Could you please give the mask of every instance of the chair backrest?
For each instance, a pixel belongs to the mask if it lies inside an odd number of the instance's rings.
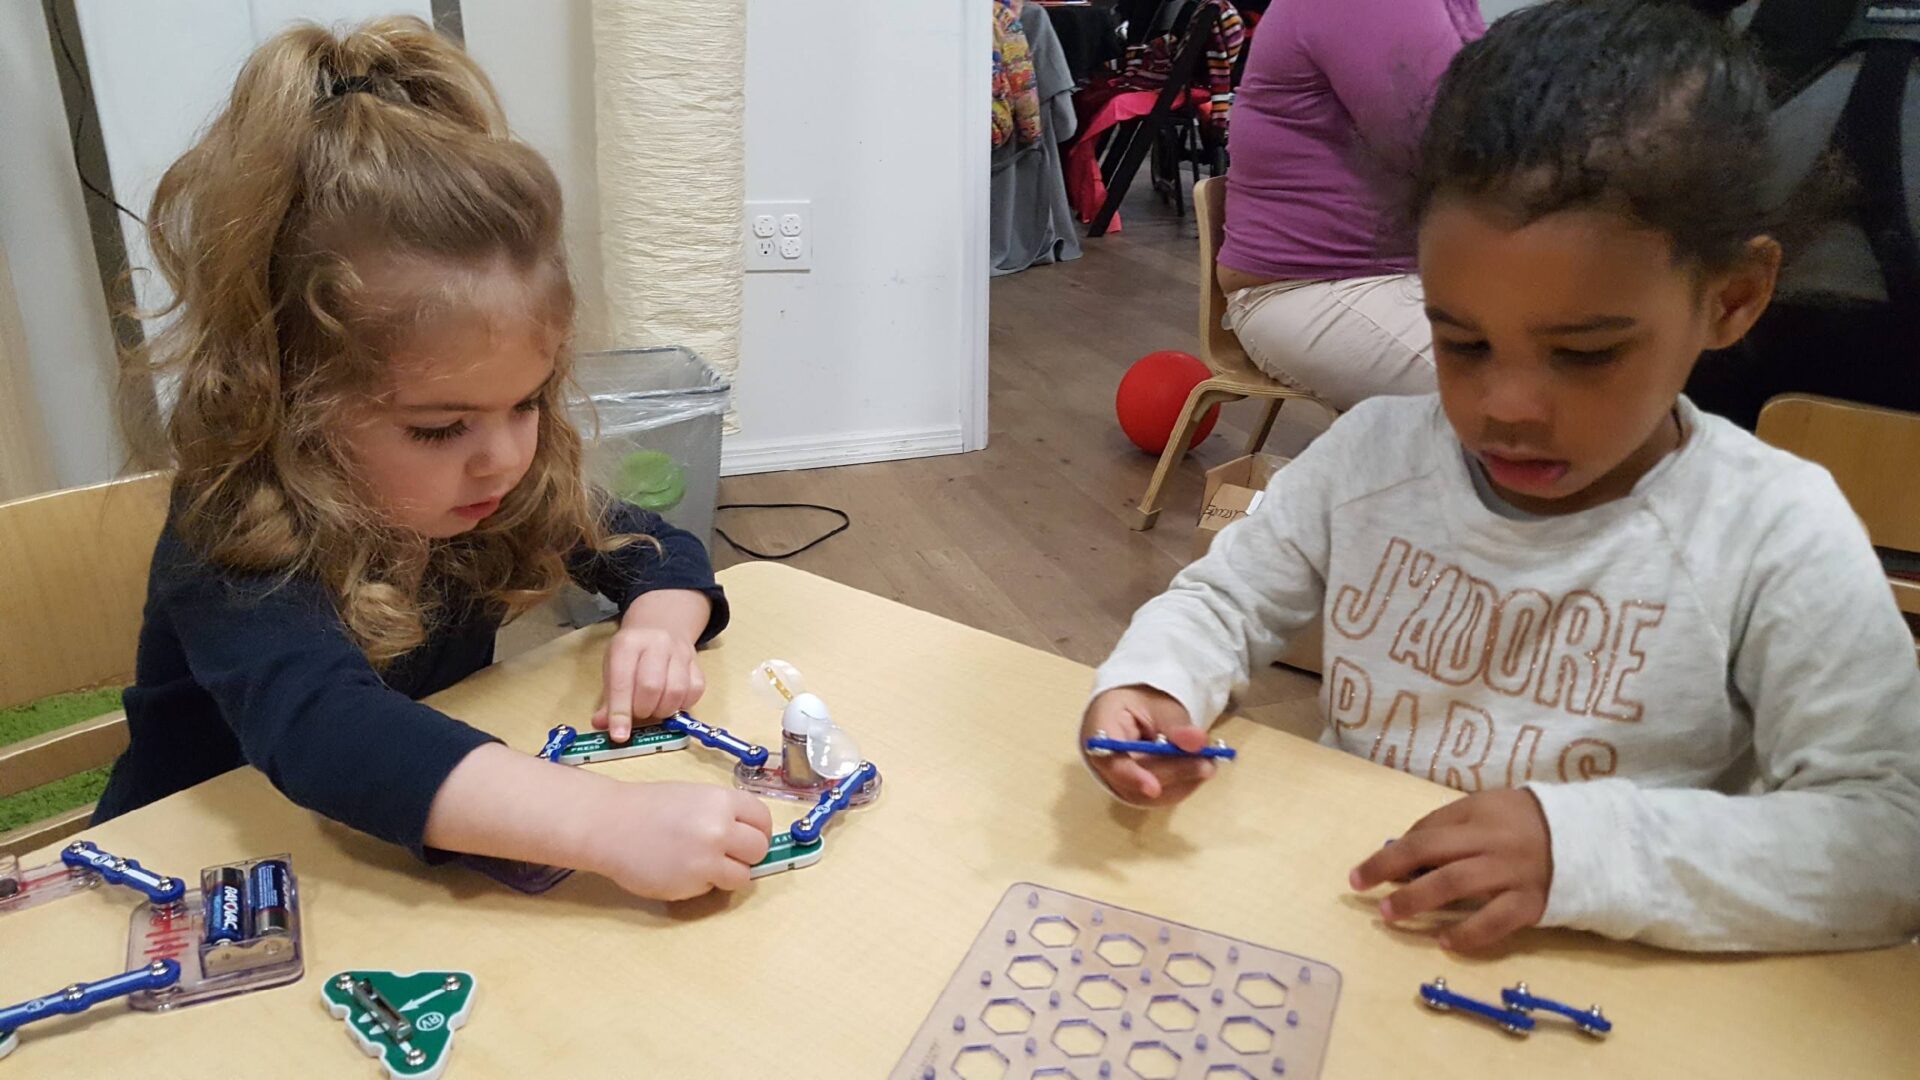
[[[1130,46],[1143,45],[1153,37],[1176,32],[1175,23],[1181,21],[1182,9],[1190,5],[1193,0],[1119,0],[1117,7],[1121,19],[1127,27],[1126,43]]]
[[[172,473],[156,472],[107,483],[0,503],[0,619],[0,709],[64,692],[105,685],[131,676],[153,550],[165,520]]]
[[[1194,7],[1178,35],[1165,75],[1165,80],[1159,89],[1151,111],[1144,121],[1149,131],[1157,130],[1164,117],[1176,111],[1190,110],[1189,95],[1193,89],[1206,87],[1203,74],[1206,70],[1207,55],[1220,15],[1218,7],[1208,4]]]
[[[1148,33],[1149,38],[1164,35],[1179,35],[1187,28],[1200,0],[1165,0],[1155,12],[1150,22]]]
[[[172,473],[156,472],[107,483],[0,503],[0,644],[0,709],[74,690],[122,684],[131,681],[153,550],[166,519]],[[127,744],[124,716],[113,712],[0,749],[0,798],[109,763]],[[0,853],[17,855],[71,835],[83,827],[92,807],[80,806],[0,836]]]
[[[1204,362],[1217,373],[1265,377],[1254,364],[1235,334],[1223,325],[1227,300],[1217,281],[1216,258],[1224,233],[1226,177],[1210,177],[1196,182],[1192,191],[1198,229],[1201,291],[1199,338]]]
[[[1761,411],[1756,432],[1763,441],[1826,467],[1861,519],[1876,546],[1920,553],[1920,484],[1913,479],[1920,470],[1920,414],[1800,394],[1776,396]]]
[[[1183,99],[1190,88],[1205,85],[1206,58],[1220,15],[1219,9],[1211,4],[1194,6],[1181,13],[1184,21],[1175,32],[1178,36],[1178,44],[1172,57],[1167,84],[1162,90],[1162,102],[1171,105]]]
[[[1231,69],[1231,87],[1237,92],[1244,78],[1248,66],[1252,43],[1249,29],[1248,36],[1243,38],[1239,51],[1235,57]]]
[[[1792,393],[1771,399],[1761,411],[1756,433],[1764,441],[1826,467],[1861,520],[1875,546],[1907,552],[1920,552],[1920,485],[1913,482],[1914,471],[1920,467],[1920,414]],[[1898,608],[1910,616],[1920,616],[1920,585],[1901,577],[1889,577]],[[1916,635],[1916,658],[1920,660],[1920,634]]]

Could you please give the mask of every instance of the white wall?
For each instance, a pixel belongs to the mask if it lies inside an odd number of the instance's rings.
[[[839,464],[976,449],[985,444],[988,121],[990,26],[985,0],[847,5],[831,0],[747,0],[746,107],[747,199],[812,201],[812,272],[747,275],[737,405],[741,431],[726,442],[724,471],[745,472]],[[514,129],[552,159],[567,190],[577,268],[590,296],[598,296],[590,27],[586,4],[531,6],[511,0],[462,0],[467,46],[497,82]],[[688,161],[687,182],[699,183],[699,162]]]
[[[749,0],[746,91],[747,197],[811,200],[814,243],[811,273],[748,275],[737,402],[741,431],[725,445],[725,468],[735,472],[849,463],[977,448],[985,444],[989,21],[985,0],[863,5],[856,12],[833,0]],[[143,207],[161,173],[217,108],[248,50],[294,16],[337,22],[398,10],[428,16],[428,0],[171,0],[155,5],[79,0],[106,144],[122,202]],[[589,6],[585,0],[556,4],[463,0],[466,45],[494,79],[515,130],[552,160],[569,201],[569,242],[583,293],[586,344],[594,344],[601,309]],[[141,266],[146,250],[135,228],[128,236],[129,258]],[[688,161],[687,183],[699,183],[699,161]]]
[[[0,2],[0,241],[7,254],[23,326],[32,391],[47,439],[54,482],[63,487],[98,482],[119,474],[126,456],[113,421],[115,345],[96,263],[45,20],[39,2]]]
[[[602,349],[612,343],[605,341],[594,123],[594,53],[592,45],[590,3],[579,1],[530,5],[523,0],[462,0],[461,11],[467,49],[493,80],[516,134],[548,158],[560,179],[566,206],[569,255],[579,285],[581,346]]]
[[[1481,0],[1481,7],[1484,18],[1489,23],[1501,16],[1536,2],[1538,0]]]
[[[748,274],[739,404],[742,434],[727,447],[728,471],[830,464],[976,449],[985,444],[985,307],[987,240],[989,19],[987,5],[971,0],[850,6],[830,0],[749,0],[746,95],[747,198],[812,200],[814,270],[809,274]]]
[[[430,0],[176,0],[132,6],[113,0],[77,0],[98,99],[97,107],[121,202],[143,212],[161,175],[223,103],[244,60],[260,42],[296,20],[342,25],[381,15],[407,14],[431,21]],[[511,0],[471,0],[463,6],[463,22],[485,47],[474,50],[510,106],[516,130],[556,165],[569,206],[588,208],[569,216],[569,245],[582,288],[582,319],[590,329],[599,319],[599,253],[592,208],[595,204],[592,114],[592,51],[587,37],[588,9],[585,3],[543,4],[535,12]],[[136,266],[151,265],[139,226],[126,221],[129,260]],[[160,300],[165,292],[156,279],[138,276],[144,305]]]
[[[115,0],[75,0],[93,81],[97,114],[119,201],[143,215],[160,177],[225,102],[238,71],[254,47],[288,24],[303,19],[329,24],[353,22],[382,14],[410,14],[430,19],[430,0],[166,0],[160,3],[125,4]],[[152,266],[141,227],[123,218],[129,263],[138,269]],[[143,306],[155,306],[167,293],[157,274],[135,272],[136,297]]]

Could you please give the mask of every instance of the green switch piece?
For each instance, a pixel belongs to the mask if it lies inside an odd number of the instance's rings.
[[[575,765],[607,761],[681,749],[688,745],[689,737],[684,734],[671,731],[660,725],[635,726],[627,743],[614,743],[605,731],[582,732],[559,758],[561,764]]]
[[[823,848],[823,841],[817,839],[809,844],[796,841],[789,832],[783,831],[772,835],[768,855],[751,869],[751,877],[758,878],[786,870],[803,868],[812,865],[820,860]]]

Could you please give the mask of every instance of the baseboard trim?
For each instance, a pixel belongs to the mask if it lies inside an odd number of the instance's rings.
[[[829,467],[960,453],[966,449],[963,428],[958,424],[930,428],[854,433],[833,436],[759,440],[728,438],[723,442],[720,472],[725,476]]]

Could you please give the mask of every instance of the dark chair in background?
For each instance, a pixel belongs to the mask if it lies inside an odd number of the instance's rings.
[[[1156,12],[1154,26],[1164,25],[1180,37],[1165,81],[1148,115],[1122,124],[1113,132],[1100,168],[1107,188],[1107,198],[1089,226],[1089,237],[1100,237],[1106,232],[1143,160],[1158,147],[1161,164],[1169,170],[1177,207],[1179,185],[1178,162],[1194,155],[1211,155],[1224,169],[1224,147],[1205,147],[1203,114],[1192,98],[1192,90],[1204,89],[1207,49],[1219,17],[1218,8],[1195,0],[1169,0]],[[1176,30],[1183,15],[1186,20],[1183,30]]]

